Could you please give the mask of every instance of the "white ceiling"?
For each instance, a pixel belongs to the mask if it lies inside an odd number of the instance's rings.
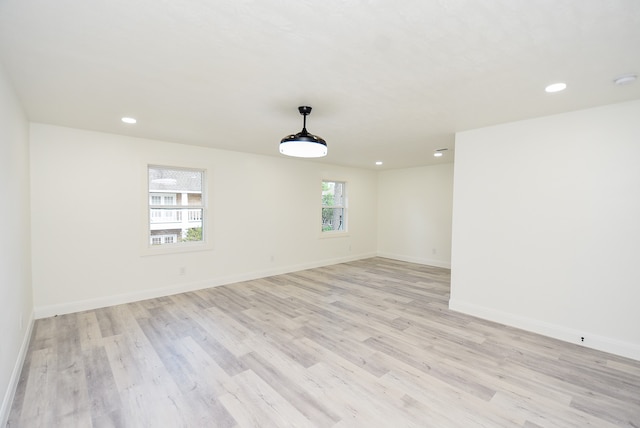
[[[298,105],[311,105],[314,111],[308,118],[307,129],[327,140],[330,154],[320,162],[370,168],[396,168],[453,161],[454,132],[490,125],[640,98],[640,81],[626,86],[613,85],[615,76],[640,72],[640,0],[267,0],[108,0],[0,0],[0,59],[31,121],[211,147],[278,156],[279,139],[302,128],[302,119],[297,110]],[[558,80],[568,83],[567,91],[547,95],[543,87]],[[447,156],[435,160],[433,150],[449,147]],[[137,117],[136,126],[120,123],[121,116]],[[385,161],[382,167],[374,166],[376,160]]]

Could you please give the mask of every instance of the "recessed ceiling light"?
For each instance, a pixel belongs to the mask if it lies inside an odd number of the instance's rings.
[[[434,152],[434,157],[442,157],[443,155],[443,153],[441,152],[436,152],[435,154]]]
[[[551,93],[559,92],[565,90],[567,86],[566,83],[560,82],[559,83],[555,83],[547,86],[545,89],[546,92]]]
[[[124,117],[120,120],[122,120],[122,122],[129,124],[134,124],[138,121],[134,118],[130,117]]]
[[[442,148],[434,151],[434,157],[441,157],[445,154],[443,153],[449,149],[446,148]]]
[[[384,163],[381,161],[376,161],[375,164],[377,165],[381,165]]]
[[[618,78],[614,79],[614,84],[618,85],[619,86],[630,84],[636,81],[637,79],[637,75],[633,74],[626,74],[628,75],[619,76]]]

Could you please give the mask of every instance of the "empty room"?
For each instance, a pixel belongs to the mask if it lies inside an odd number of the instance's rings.
[[[635,0],[483,1],[176,1],[0,0],[0,182],[2,238],[0,242],[0,427],[640,427],[640,2]]]

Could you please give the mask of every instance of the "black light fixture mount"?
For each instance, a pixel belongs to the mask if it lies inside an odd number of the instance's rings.
[[[307,158],[316,158],[326,156],[328,151],[326,141],[320,137],[309,133],[306,128],[306,116],[311,113],[312,107],[308,106],[299,106],[298,109],[303,118],[303,128],[300,133],[289,135],[282,139],[280,143],[280,153],[289,156]]]

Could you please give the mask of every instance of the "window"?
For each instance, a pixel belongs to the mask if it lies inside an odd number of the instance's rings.
[[[346,185],[344,182],[330,181],[322,181],[322,223],[321,228],[322,232],[342,231],[346,231]]]
[[[187,169],[172,167],[148,166],[149,237],[148,241],[151,246],[174,245],[186,242],[204,242],[204,229],[205,207],[203,194],[204,170]]]

